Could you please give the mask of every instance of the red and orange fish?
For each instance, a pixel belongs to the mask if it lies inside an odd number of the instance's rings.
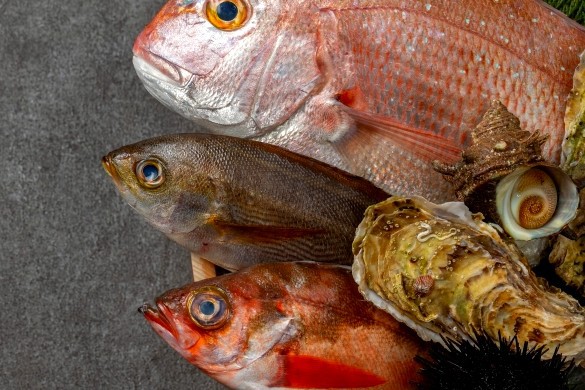
[[[414,1],[392,0],[170,0],[138,37],[134,46],[134,65],[146,88],[163,103],[212,132],[251,138],[279,145],[321,160],[366,178],[393,194],[417,194],[436,202],[454,199],[451,188],[431,167],[429,160],[438,159],[446,161],[459,158],[459,148],[466,144],[467,132],[477,124],[492,100],[497,99],[519,118],[524,129],[550,135],[543,152],[548,160],[559,163],[564,132],[563,118],[574,71],[585,48],[585,28],[539,0],[420,0]]]
[[[167,292],[156,300],[156,307],[145,305],[140,309],[154,330],[187,360],[218,381],[232,388],[242,389],[289,388],[350,388],[409,389],[418,381],[418,364],[414,360],[415,355],[423,353],[426,347],[412,331],[362,298],[347,267],[304,262],[300,263],[276,263],[257,265],[235,273],[195,283]]]

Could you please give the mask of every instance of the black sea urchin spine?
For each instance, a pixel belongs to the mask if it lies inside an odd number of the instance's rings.
[[[491,390],[496,389],[500,390],[571,389],[568,383],[569,375],[574,367],[574,362],[568,362],[556,349],[551,359],[543,360],[543,354],[547,351],[544,346],[534,346],[530,348],[526,341],[521,348],[516,336],[509,341],[499,336],[499,343],[494,342],[490,337],[482,333],[475,336],[475,342],[444,340],[446,348],[438,344],[433,344],[430,349],[428,359],[418,356],[414,359],[422,365],[421,374],[423,382],[418,384],[418,389],[473,390]]]

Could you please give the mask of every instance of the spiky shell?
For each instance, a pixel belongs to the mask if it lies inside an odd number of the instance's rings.
[[[496,230],[482,221],[481,215],[473,214],[459,201],[438,206],[421,198],[393,197],[367,209],[364,219],[357,229],[353,247],[354,256],[353,275],[364,297],[412,328],[424,339],[442,343],[442,336],[467,340],[476,332],[483,331],[496,341],[500,335],[509,339],[516,335],[520,342],[529,341],[545,345],[552,351],[558,345],[562,354],[580,361],[585,359],[585,311],[575,299],[564,293],[548,288],[544,282],[536,278],[515,246],[503,241]],[[434,278],[434,283],[421,282],[421,278]],[[426,287],[421,294],[418,284]]]
[[[482,212],[488,221],[500,224],[512,238],[522,240],[529,240],[546,236],[558,232],[574,218],[579,201],[575,184],[559,167],[545,161],[541,153],[541,148],[547,137],[521,130],[519,119],[512,114],[499,101],[493,101],[491,106],[472,133],[472,145],[462,153],[462,159],[453,165],[434,163],[435,170],[443,174],[445,179],[453,184],[458,199],[464,202],[473,212]],[[555,203],[548,202],[544,197],[538,198],[540,203],[552,211],[545,225],[532,229],[520,222],[518,210],[513,201],[524,194],[516,192],[516,184],[527,174],[534,171],[544,172],[554,187]],[[529,193],[542,190],[541,184],[537,183],[531,188],[527,189]]]

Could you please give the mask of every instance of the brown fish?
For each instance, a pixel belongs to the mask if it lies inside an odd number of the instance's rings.
[[[559,163],[564,132],[563,118],[574,71],[585,48],[585,28],[539,0],[285,0],[170,0],[137,38],[134,47],[134,66],[149,92],[172,109],[202,125],[208,131],[270,142],[316,158],[366,178],[393,194],[419,195],[436,202],[455,199],[450,187],[428,164],[429,160],[457,159],[459,148],[467,143],[467,132],[477,124],[492,100],[500,100],[520,120],[522,128],[531,132],[538,131],[549,136],[543,151],[548,162]]]
[[[180,134],[159,137],[123,147],[108,154],[103,160],[103,165],[128,203],[157,228],[194,253],[226,269],[235,270],[260,262],[305,260],[351,264],[352,259],[351,246],[355,231],[367,207],[387,198],[388,194],[361,178],[349,174],[315,160],[272,145],[237,138],[202,134]]]
[[[140,309],[154,330],[187,360],[221,383],[235,389],[296,388],[352,388],[405,389],[413,387],[412,381],[417,380],[418,364],[412,359],[427,348],[410,330],[362,298],[347,267],[304,262],[299,263],[277,263],[257,265],[235,273],[196,283],[167,292],[156,300],[156,308],[145,305]]]

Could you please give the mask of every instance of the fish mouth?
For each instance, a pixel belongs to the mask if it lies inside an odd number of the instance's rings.
[[[135,53],[133,57],[133,65],[138,75],[142,78],[150,79],[155,81],[164,83],[181,88],[185,87],[193,77],[192,73],[147,50],[142,50],[138,53]]]
[[[171,321],[169,319],[167,314],[168,308],[163,304],[157,301],[155,308],[146,303],[143,304],[138,310],[145,318],[157,333],[166,340],[170,336],[174,341],[178,341],[177,332]]]
[[[114,180],[115,184],[119,187],[121,187],[121,178],[117,170],[115,165],[112,160],[112,157],[109,155],[103,156],[101,162],[104,169],[109,176]]]

